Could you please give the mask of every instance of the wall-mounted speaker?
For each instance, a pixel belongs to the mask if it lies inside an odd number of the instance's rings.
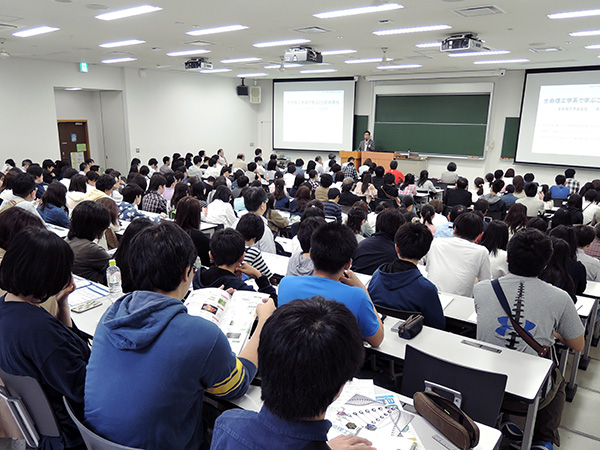
[[[249,91],[250,103],[253,104],[260,104],[261,102],[261,87],[259,86],[251,86],[249,87]]]

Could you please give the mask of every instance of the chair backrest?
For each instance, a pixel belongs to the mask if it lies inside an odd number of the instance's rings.
[[[24,376],[19,376],[8,374],[0,369],[0,376],[9,392],[14,397],[21,398],[28,410],[40,434],[51,437],[60,437],[60,431],[53,411],[46,396],[39,383],[35,378]]]
[[[391,199],[383,198],[376,198],[372,201],[371,208],[374,212],[376,208],[379,203],[387,203],[390,208],[397,208],[398,206],[395,200]]]
[[[461,393],[462,399],[461,409],[474,420],[490,426],[495,426],[503,399],[507,380],[507,375],[487,372],[472,368],[463,366],[437,358],[408,345],[406,349],[405,361],[400,393],[411,398],[417,392],[425,390],[425,382],[434,383]],[[445,396],[444,393],[436,390],[438,394]]]
[[[114,443],[98,435],[87,428],[82,423],[75,415],[66,397],[63,397],[63,401],[69,415],[77,427],[82,436],[88,450],[141,450],[134,448]]]
[[[566,199],[562,198],[554,198],[553,201],[554,207],[561,207],[564,205],[562,204],[566,202]]]
[[[409,317],[414,314],[420,314],[419,312],[411,311],[400,310],[376,304],[375,302],[375,307],[378,313],[383,314],[384,316],[396,318],[405,320]]]

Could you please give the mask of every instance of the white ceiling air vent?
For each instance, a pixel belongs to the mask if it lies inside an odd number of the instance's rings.
[[[499,8],[492,5],[484,6],[462,8],[453,10],[455,13],[464,17],[476,17],[490,15],[501,14],[505,14],[505,12]]]
[[[295,29],[293,31],[306,34],[313,34],[326,33],[332,31],[327,29],[326,29],[316,26],[309,26],[311,27],[306,27]]]
[[[192,41],[184,42],[184,44],[189,45],[199,46],[202,47],[206,46],[210,46],[214,45],[214,43],[207,41],[197,40]]]
[[[563,50],[561,47],[533,47],[529,48],[529,50],[534,53],[554,52],[559,52]]]

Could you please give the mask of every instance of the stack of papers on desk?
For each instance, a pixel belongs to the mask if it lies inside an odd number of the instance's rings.
[[[68,298],[69,307],[72,308],[88,301],[105,297],[109,294],[109,290],[107,287],[83,278],[74,275],[75,287],[76,287],[75,291],[70,294]]]

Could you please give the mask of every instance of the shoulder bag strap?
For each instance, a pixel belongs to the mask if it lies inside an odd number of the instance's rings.
[[[530,347],[534,349],[539,356],[544,357],[550,357],[549,352],[550,348],[547,346],[543,346],[537,342],[530,333],[525,330],[513,319],[508,302],[498,280],[493,280],[491,283],[495,293],[503,309],[506,313],[514,329],[519,335]]]

